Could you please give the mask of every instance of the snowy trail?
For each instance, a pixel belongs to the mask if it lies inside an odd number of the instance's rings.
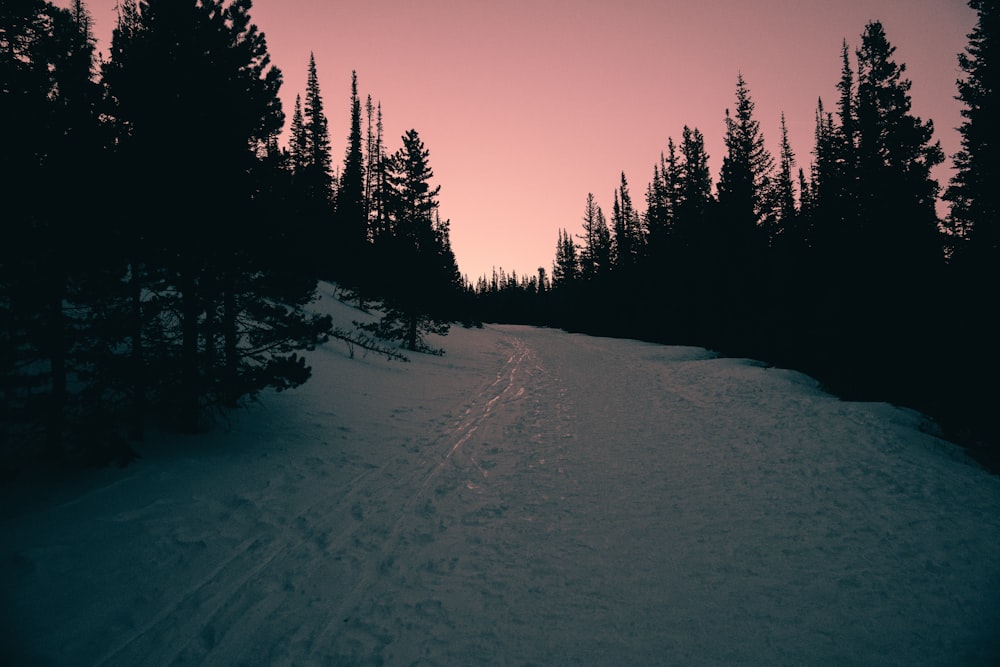
[[[1000,657],[1000,482],[920,430],[920,416],[880,404],[848,404],[825,395],[805,376],[741,360],[715,359],[702,350],[579,336],[525,327],[489,327],[483,331],[454,330],[443,342],[449,353],[403,365],[368,358],[351,360],[336,346],[313,353],[314,381],[236,416],[226,433],[150,443],[137,466],[95,474],[88,487],[71,495],[15,488],[4,495],[0,623],[14,631],[0,648],[0,662],[80,665],[267,664],[366,665],[541,664],[988,664]]]

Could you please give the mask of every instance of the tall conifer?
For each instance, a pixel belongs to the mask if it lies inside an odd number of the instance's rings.
[[[331,148],[328,125],[318,79],[318,73],[314,55],[311,51],[307,72],[307,85],[304,106],[304,129],[306,137],[307,163],[310,173],[310,186],[314,198],[332,200],[334,195],[334,182],[332,170]]]
[[[763,134],[753,112],[755,108],[747,84],[740,73],[737,83],[735,110],[731,115],[727,109],[725,141],[727,153],[724,159],[718,187],[720,205],[733,231],[745,244],[757,235],[756,231],[772,213],[771,206],[771,193],[773,174],[773,159],[766,148]]]
[[[725,154],[718,184],[718,195],[716,275],[717,286],[714,298],[721,299],[716,308],[722,319],[711,326],[719,336],[735,335],[742,341],[753,340],[759,325],[766,238],[764,230],[773,218],[773,158],[765,147],[764,138],[754,114],[755,107],[745,80],[739,74],[737,82],[735,111],[731,114],[726,110]],[[744,353],[752,354],[757,351],[749,347]]]
[[[957,81],[958,99],[962,104],[961,149],[953,156],[955,172],[944,196],[950,205],[947,221],[951,251],[948,301],[953,304],[950,330],[944,338],[970,352],[956,361],[950,359],[945,384],[951,398],[948,417],[952,427],[963,430],[990,445],[994,459],[1000,454],[1000,427],[995,416],[994,394],[981,388],[992,386],[1000,372],[1000,353],[995,342],[1000,338],[995,306],[1000,290],[1000,134],[996,120],[1000,111],[1000,6],[989,0],[969,0],[969,6],[977,12],[977,23],[968,37],[968,46],[957,58],[964,76]]]
[[[775,211],[774,224],[770,231],[772,245],[778,237],[788,238],[796,234],[796,219],[797,213],[795,197],[795,184],[793,178],[793,172],[796,164],[795,157],[789,142],[788,133],[784,113],[781,113],[781,140],[778,173],[776,177],[774,192],[775,199],[774,206]]]
[[[968,46],[957,58],[964,77],[958,81],[958,97],[964,107],[961,112],[964,119],[960,126],[961,148],[954,156],[956,172],[944,196],[950,204],[948,224],[960,252],[971,251],[975,262],[981,266],[1000,266],[1000,188],[1000,152],[996,119],[1000,110],[1000,59],[997,54],[1000,31],[1000,7],[987,0],[969,0],[969,6],[978,12],[978,22],[970,34]]]
[[[939,234],[936,207],[938,185],[931,175],[931,170],[945,159],[938,142],[932,142],[933,124],[911,114],[910,80],[904,77],[906,67],[894,60],[895,47],[890,44],[880,22],[867,24],[858,53],[859,67],[857,101],[859,167],[862,188],[861,203],[864,208],[866,247],[871,250],[871,268],[886,278],[894,275],[895,279],[933,269],[942,259],[942,240]]]
[[[294,109],[290,127],[290,151],[292,173],[301,174],[309,163],[310,159],[307,137],[302,107],[301,95],[297,94],[294,105]]]
[[[339,183],[337,205],[339,265],[336,271],[339,279],[357,291],[361,300],[364,293],[362,271],[368,260],[367,255],[369,233],[365,202],[365,181],[361,126],[361,109],[357,89],[357,73],[352,71],[350,107],[350,127],[343,169]]]
[[[384,312],[382,319],[367,328],[384,339],[401,341],[406,349],[432,351],[425,340],[428,334],[447,334],[450,320],[455,318],[455,294],[463,288],[449,241],[449,224],[437,215],[439,186],[430,186],[433,175],[429,162],[429,152],[415,130],[409,130],[403,137],[403,146],[390,158],[387,179],[390,187],[388,205],[388,225],[376,250],[382,264],[378,289],[383,298]]]

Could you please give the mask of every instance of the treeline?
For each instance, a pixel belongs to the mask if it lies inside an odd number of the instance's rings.
[[[335,173],[328,127],[314,59],[309,62],[307,90],[294,108],[288,147],[277,144],[286,119],[278,96],[282,73],[270,63],[265,37],[250,20],[250,0],[183,2],[122,0],[107,60],[96,62],[89,13],[79,0],[67,11],[42,0],[28,0],[0,5],[0,122],[5,129],[0,273],[0,467],[14,467],[27,458],[43,456],[62,461],[99,462],[132,457],[127,440],[140,438],[149,423],[184,431],[203,430],[214,408],[233,406],[267,388],[284,389],[304,383],[311,373],[301,354],[335,335],[376,347],[364,331],[332,330],[330,319],[309,310],[320,279],[339,281],[364,306],[377,303],[385,314],[369,331],[413,350],[424,349],[427,332],[445,333],[463,294],[445,220],[440,220],[427,150],[416,131],[407,131],[398,150],[390,154],[383,138],[381,109],[367,99],[365,132],[355,76],[350,97],[350,128],[343,166]]]
[[[935,416],[951,434],[982,456],[997,456],[1000,430],[993,415],[1000,356],[998,324],[998,172],[996,46],[998,10],[989,2],[970,0],[980,19],[959,62],[965,77],[958,83],[958,97],[965,106],[961,151],[953,157],[957,172],[944,192],[930,173],[946,159],[938,143],[932,141],[933,124],[912,115],[910,85],[880,22],[868,23],[853,57],[845,41],[838,97],[832,110],[818,103],[811,163],[799,167],[782,120],[779,148],[775,156],[766,147],[747,82],[738,77],[734,110],[725,112],[725,154],[714,190],[703,137],[697,128],[684,127],[679,144],[671,138],[645,192],[645,212],[639,212],[624,173],[615,191],[609,220],[591,193],[585,201],[582,231],[559,230],[552,280],[480,280],[474,288],[482,317],[488,321],[541,323],[579,331],[709,347],[726,354],[758,358],[811,373],[839,395],[859,400],[886,400],[915,407]],[[942,195],[951,212],[940,220],[936,208]]]

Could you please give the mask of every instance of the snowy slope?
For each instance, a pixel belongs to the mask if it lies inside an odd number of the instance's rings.
[[[310,355],[315,379],[295,391],[270,395],[211,434],[197,437],[160,436],[143,445],[141,460],[127,469],[97,472],[70,488],[36,480],[2,491],[0,511],[0,621],[5,628],[0,663],[77,665],[266,664],[452,665],[849,664],[990,664],[1000,657],[1000,480],[968,462],[954,447],[923,432],[921,416],[882,404],[846,403],[824,394],[806,376],[735,359],[715,359],[703,350],[570,335],[552,330],[497,325],[483,330],[452,329],[445,357],[414,356],[410,365],[356,354],[337,341]],[[327,298],[322,305],[345,325],[358,314]]]

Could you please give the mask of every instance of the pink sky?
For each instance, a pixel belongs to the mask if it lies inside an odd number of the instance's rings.
[[[534,274],[540,265],[550,272],[559,228],[578,233],[587,193],[592,192],[610,217],[613,193],[624,170],[637,205],[644,208],[644,191],[669,136],[679,139],[685,123],[704,133],[714,175],[722,163],[725,109],[733,107],[737,74],[742,72],[756,104],[756,113],[773,154],[778,152],[780,113],[785,112],[793,148],[801,166],[809,167],[817,97],[833,110],[841,65],[841,41],[846,38],[853,54],[868,20],[881,20],[912,83],[913,112],[936,123],[936,135],[949,156],[958,149],[959,104],[956,100],[957,54],[964,49],[977,17],[963,0],[717,0],[711,3],[675,0],[503,0],[371,0],[348,2],[325,0],[255,0],[251,16],[267,37],[272,60],[284,73],[282,96],[289,119],[296,94],[304,92],[309,52],[315,52],[320,84],[329,121],[336,163],[342,163],[348,131],[351,70],[358,71],[359,93],[382,102],[389,150],[399,148],[402,132],[415,127],[426,144],[440,190],[441,215],[452,221],[452,242],[461,271],[473,280],[497,267]],[[102,51],[114,25],[116,0],[89,0]],[[942,167],[937,174],[943,185],[951,171]]]

